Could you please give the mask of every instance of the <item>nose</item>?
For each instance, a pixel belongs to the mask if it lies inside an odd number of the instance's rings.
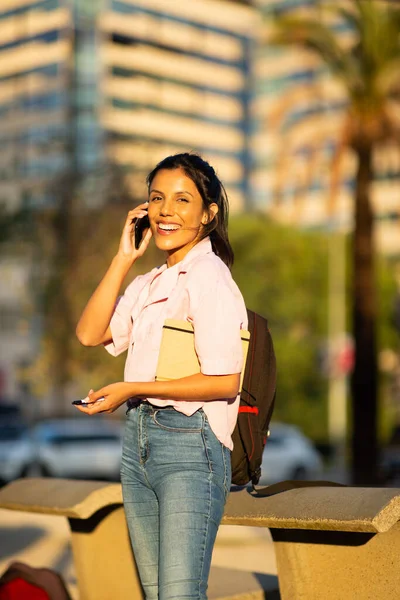
[[[165,197],[160,208],[160,215],[163,216],[170,216],[174,214],[173,204],[173,200]]]

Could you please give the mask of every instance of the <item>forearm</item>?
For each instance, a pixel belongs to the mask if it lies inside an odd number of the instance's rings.
[[[204,401],[219,399],[232,398],[236,397],[239,388],[240,374],[212,376],[205,375],[199,373],[188,377],[167,381],[143,382],[138,382],[132,383],[126,382],[127,390],[130,396],[191,401],[199,400]]]
[[[240,374],[213,376],[208,376],[200,373],[192,376],[169,381],[141,382],[117,382],[104,387],[94,392],[89,392],[87,399],[87,404],[75,406],[79,411],[86,414],[111,413],[115,411],[131,397],[142,398],[155,398],[189,401],[205,401],[221,399],[235,398],[238,392],[240,380]],[[101,398],[100,402],[96,401]]]
[[[133,262],[116,255],[112,261],[110,266],[106,273],[88,302],[81,316],[76,329],[76,334],[81,343],[87,346],[94,346],[101,343],[109,326],[121,286]]]

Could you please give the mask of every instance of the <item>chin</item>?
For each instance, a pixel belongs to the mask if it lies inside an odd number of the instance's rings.
[[[195,241],[194,239],[181,239],[177,238],[175,239],[164,237],[157,235],[156,234],[155,239],[155,243],[158,249],[164,251],[170,252],[179,249],[188,245],[192,245]]]

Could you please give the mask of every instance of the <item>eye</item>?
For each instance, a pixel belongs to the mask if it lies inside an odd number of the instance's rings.
[[[150,198],[151,203],[152,202],[154,201],[161,200],[161,197],[159,196],[154,196]]]
[[[186,198],[182,197],[180,198],[178,198],[178,202],[182,202],[187,203],[189,202]]]

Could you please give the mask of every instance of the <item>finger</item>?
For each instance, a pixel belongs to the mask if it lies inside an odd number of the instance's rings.
[[[104,412],[104,408],[100,405],[103,403],[90,403],[86,406],[82,405],[77,405],[76,408],[82,412],[88,415],[91,415],[96,414],[100,412]]]
[[[140,208],[145,209],[147,210],[149,202],[147,199],[144,203],[139,204],[136,208]]]
[[[90,414],[89,410],[88,412],[88,407],[84,405],[75,405],[75,408],[81,412],[88,414]]]
[[[143,211],[139,211],[137,212],[136,212],[127,219],[125,226],[127,229],[132,230],[133,227],[136,222],[136,220],[144,217],[147,216],[147,212]]]
[[[149,245],[151,237],[152,237],[152,233],[150,229],[148,229],[145,234],[140,245],[138,250],[137,251],[137,256],[140,257],[145,253]]]
[[[141,214],[147,215],[147,209],[142,207],[138,207],[128,212],[127,219],[128,221],[130,217],[131,218],[136,216],[140,213]]]
[[[128,224],[129,224],[133,221],[132,220],[137,218],[143,215],[145,215],[148,213],[142,209],[141,209],[138,208],[128,212],[125,223]]]
[[[146,211],[138,211],[140,212],[136,213],[131,222],[131,224],[132,224],[134,220],[142,218],[148,215]]]
[[[152,233],[151,228],[147,229],[145,234],[142,240],[140,247],[141,254],[143,254],[147,248],[151,239],[153,234]]]
[[[91,399],[91,394],[93,394],[93,389],[90,389],[86,397],[82,399],[82,403],[83,402],[85,406],[85,404],[89,404],[93,402],[95,400]]]
[[[147,214],[148,205],[148,201],[147,201],[144,203],[140,204],[134,208],[129,211],[128,212],[127,218],[134,216],[136,216],[136,213],[142,211],[143,211]]]
[[[147,210],[149,202],[147,201],[144,202],[137,205],[129,211],[128,210],[128,214],[131,214],[137,210],[143,210],[143,209]]]
[[[104,391],[102,387],[101,389],[95,392],[92,390],[88,395],[90,402],[91,403],[95,402],[101,398],[104,398]]]

